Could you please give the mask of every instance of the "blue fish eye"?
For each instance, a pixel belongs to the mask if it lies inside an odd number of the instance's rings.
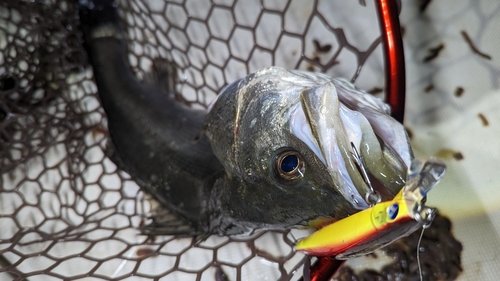
[[[390,219],[393,220],[397,217],[399,209],[399,205],[396,203],[393,204],[387,208],[387,213]]]
[[[274,168],[275,174],[278,176],[278,180],[285,184],[289,184],[295,182],[300,179],[304,177],[304,172],[305,164],[302,155],[298,152],[294,150],[286,150],[278,155],[275,161]]]
[[[297,156],[292,154],[288,155],[286,155],[281,161],[281,170],[286,173],[289,173],[293,171],[298,167],[299,161]]]

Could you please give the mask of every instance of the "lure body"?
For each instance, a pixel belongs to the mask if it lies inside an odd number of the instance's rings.
[[[445,165],[433,157],[423,161],[416,159],[411,163],[414,171],[410,171],[407,185],[391,200],[379,203],[369,208],[324,227],[304,239],[298,241],[295,247],[297,251],[302,251],[310,255],[321,256],[334,256],[338,259],[344,259],[366,254],[393,242],[402,237],[409,235],[421,227],[430,224],[434,216],[434,210],[424,206],[422,201],[427,193],[444,175]]]
[[[385,246],[384,239],[395,240],[401,237],[404,233],[412,232],[419,226],[409,213],[407,205],[400,192],[393,200],[383,202],[324,227],[319,231],[317,231],[305,239],[299,241],[296,245],[296,249],[315,256],[335,256],[340,259],[350,256],[350,253],[355,252],[363,255],[366,251],[358,252],[360,248],[367,247],[368,250],[372,250],[368,245]],[[398,209],[397,216],[392,219],[389,213],[394,209]]]

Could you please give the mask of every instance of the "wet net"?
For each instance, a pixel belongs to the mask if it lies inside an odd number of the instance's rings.
[[[301,235],[298,231],[261,232],[249,237],[211,237],[196,246],[192,239],[169,236],[147,236],[141,234],[140,227],[150,222],[150,216],[159,210],[158,203],[142,192],[132,179],[107,157],[108,134],[105,114],[96,95],[97,90],[82,44],[75,7],[69,0],[4,1],[0,3],[0,240],[0,280],[296,280],[301,278],[304,255],[293,251],[294,237]],[[119,10],[128,32],[130,65],[140,79],[175,88],[181,101],[196,107],[205,107],[223,86],[254,71],[271,65],[322,72],[355,80],[358,86],[375,94],[383,93],[384,74],[377,17],[373,1],[273,1],[191,0],[177,1],[149,0],[118,1]],[[163,81],[155,66],[162,61],[174,62],[177,74],[175,81]],[[414,261],[404,274],[418,274]],[[352,278],[349,269],[345,269],[339,278]]]

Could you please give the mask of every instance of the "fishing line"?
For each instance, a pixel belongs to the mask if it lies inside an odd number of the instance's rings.
[[[417,261],[419,273],[420,279],[420,281],[423,281],[423,277],[421,265],[420,260],[420,247],[421,241],[423,237],[424,232],[426,228],[425,225],[422,229],[417,245]]]
[[[423,236],[425,229],[429,228],[431,225],[436,216],[437,210],[432,208],[426,208],[426,210],[424,211],[427,215],[426,223],[423,224],[422,229],[417,245],[417,262],[419,271],[420,279],[422,281],[423,281],[423,275],[420,260],[420,247]],[[416,215],[420,213],[418,212],[417,211]],[[423,199],[426,200],[425,196]],[[421,219],[420,215],[419,216]]]

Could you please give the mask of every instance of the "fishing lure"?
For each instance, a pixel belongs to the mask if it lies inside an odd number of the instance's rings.
[[[436,158],[431,157],[424,159],[414,159],[409,169],[407,183],[401,191],[391,200],[378,203],[369,208],[324,227],[304,239],[298,241],[295,246],[296,250],[304,252],[310,255],[321,256],[334,256],[338,259],[345,259],[362,255],[372,252],[393,242],[402,237],[407,236],[419,228],[429,226],[436,214],[436,209],[424,206],[427,193],[433,188],[444,175],[446,166]]]

